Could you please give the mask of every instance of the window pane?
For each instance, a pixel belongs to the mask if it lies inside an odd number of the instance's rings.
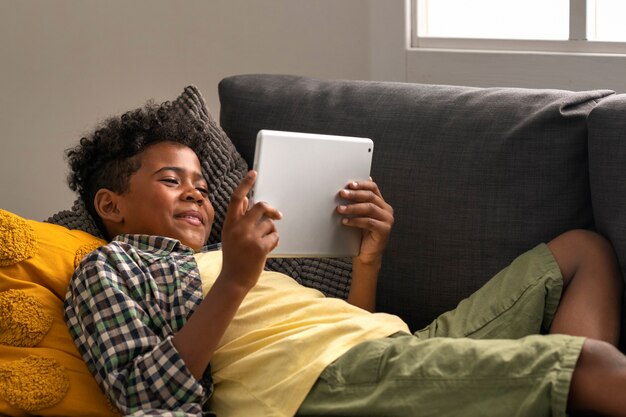
[[[527,39],[566,40],[569,36],[569,0],[418,0],[418,36],[423,37],[483,38],[490,39]]]
[[[626,25],[624,21],[626,17],[626,1],[622,0],[587,0],[588,10],[587,16],[588,20],[588,39],[598,41],[626,41]]]

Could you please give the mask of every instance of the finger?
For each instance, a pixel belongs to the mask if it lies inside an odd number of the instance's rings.
[[[346,188],[355,189],[365,189],[370,190],[376,193],[376,194],[380,194],[380,191],[378,186],[377,183],[372,180],[372,177],[369,177],[369,179],[364,181],[352,181],[347,184]]]
[[[237,216],[247,212],[248,200],[247,196],[253,186],[256,179],[256,171],[250,170],[232,193],[227,212],[227,219],[232,216]]]
[[[264,243],[266,252],[268,253],[275,249],[278,246],[279,242],[279,235],[277,231],[272,232],[266,235],[262,238],[263,242]]]
[[[282,217],[282,213],[278,210],[266,202],[261,201],[254,204],[248,211],[246,215],[258,222],[262,217],[266,217],[273,220],[280,220]]]
[[[337,212],[342,215],[346,216],[363,217],[369,217],[380,221],[389,222],[393,222],[393,215],[391,211],[380,207],[372,203],[355,203],[357,204],[341,205],[337,207]]]
[[[359,214],[366,215],[367,211],[362,211],[363,207],[356,207],[354,212],[350,211],[353,206],[365,203],[370,204],[379,208],[388,214],[388,216],[393,217],[393,207],[387,203],[379,196],[370,191],[364,191],[360,190],[356,191],[352,190],[343,190],[339,193],[342,197],[349,201],[349,204],[343,204],[349,208],[345,209],[344,208],[337,210],[341,213],[352,214]],[[378,211],[374,212],[378,214]]]
[[[384,200],[381,197],[370,190],[354,190],[344,189],[340,191],[339,195],[343,198],[352,202],[371,202],[379,206],[381,206],[385,204]]]
[[[355,217],[351,218],[343,218],[341,223],[347,226],[367,230],[385,236],[389,235],[391,229],[391,225],[389,223],[372,218],[368,217]]]
[[[257,229],[259,232],[261,236],[263,236],[276,232],[277,230],[276,226],[273,220],[267,217],[263,216],[256,224]]]
[[[369,181],[353,181],[347,184],[346,189],[357,190],[367,190],[373,193],[379,197],[384,200],[381,192],[377,184],[371,180],[371,176]]]

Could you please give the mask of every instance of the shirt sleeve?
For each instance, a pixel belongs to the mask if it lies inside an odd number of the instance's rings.
[[[146,272],[138,266],[115,260],[102,251],[96,251],[83,261],[72,278],[65,301],[65,318],[79,351],[102,389],[125,415],[141,410],[154,409],[178,410],[193,415],[202,415],[202,407],[211,395],[213,389],[208,368],[202,382],[196,380],[188,369],[172,342],[173,332],[168,332],[166,321],[154,314],[155,308],[149,304],[159,302],[153,298],[155,289],[145,277]]]

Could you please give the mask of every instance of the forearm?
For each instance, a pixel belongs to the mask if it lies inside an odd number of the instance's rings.
[[[173,342],[188,368],[196,379],[200,379],[211,359],[221,339],[234,317],[241,303],[250,289],[235,284],[230,280],[220,276],[207,294],[200,306],[179,332],[175,335]]]
[[[273,222],[282,216],[279,211],[263,202],[258,202],[250,208],[247,196],[253,185],[256,178],[256,171],[249,171],[237,188],[233,191],[222,231],[222,268],[219,276],[196,311],[181,330],[176,334],[174,342],[189,369],[196,378],[200,377],[206,368],[247,293],[257,282],[265,264],[267,255],[278,244],[278,234]]]
[[[352,281],[347,301],[351,304],[371,312],[375,311],[377,283],[382,260],[379,259],[375,261],[367,262],[360,261],[358,257],[353,260]]]

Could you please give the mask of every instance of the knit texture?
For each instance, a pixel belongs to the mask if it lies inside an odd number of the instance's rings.
[[[46,312],[41,303],[37,298],[27,294],[23,291],[10,289],[10,290],[0,292],[0,344],[21,347],[32,347],[36,345],[40,342],[50,329],[52,325],[52,316]]]
[[[0,209],[0,240],[2,243],[0,246],[0,266],[13,265],[36,254],[37,252],[37,239],[35,233],[25,220],[6,211]]]
[[[0,396],[15,407],[30,412],[35,412],[58,403],[67,393],[69,386],[69,379],[64,367],[53,359],[36,356],[29,356],[23,359],[0,365]]]
[[[74,269],[77,268],[80,263],[85,256],[99,247],[103,245],[101,241],[94,240],[94,241],[83,245],[77,248],[74,258],[73,266],[74,264]]]
[[[107,401],[77,350],[63,318],[63,302],[69,280],[77,265],[86,253],[106,242],[81,231],[68,229],[55,225],[22,218],[0,208],[0,247],[4,264],[0,266],[0,416],[13,416],[35,415],[44,416],[78,416],[111,417],[119,414]]]
[[[161,105],[189,122],[200,126],[205,136],[205,146],[198,151],[203,173],[209,183],[209,198],[216,213],[208,244],[221,241],[221,233],[231,195],[234,190],[248,171],[247,165],[233,144],[208,111],[205,101],[200,92],[195,86],[187,86],[179,97],[172,102],[166,102]],[[328,296],[347,298],[351,280],[351,263],[349,259],[311,258],[274,258],[267,261],[267,269],[284,273],[292,277],[302,284],[319,290]],[[79,229],[99,237],[104,237],[98,229],[83,203],[78,198],[71,209],[59,212],[50,217],[47,222],[64,226],[70,229]]]

